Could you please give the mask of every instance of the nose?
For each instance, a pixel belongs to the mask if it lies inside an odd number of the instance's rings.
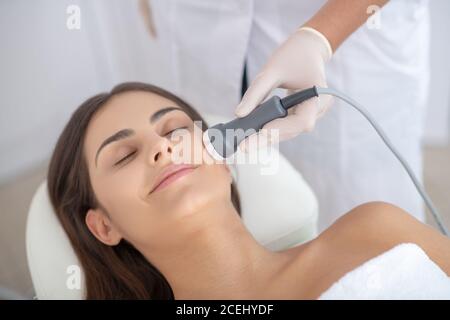
[[[155,165],[159,163],[165,162],[169,162],[172,154],[173,152],[173,146],[170,140],[163,137],[160,137],[150,150],[149,155],[149,162],[151,165]]]

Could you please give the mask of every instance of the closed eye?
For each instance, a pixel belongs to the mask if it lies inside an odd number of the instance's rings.
[[[134,151],[124,157],[114,164],[114,166],[118,165],[122,163],[126,160],[133,156],[137,151]]]
[[[132,157],[137,151],[134,151],[132,152],[121,159],[115,163],[114,162],[114,166],[116,166],[124,162],[128,159]],[[179,127],[172,130],[165,134],[165,136],[169,136],[170,135],[177,130],[186,129],[188,129],[188,126],[182,126],[184,127]]]
[[[169,136],[170,135],[177,130],[184,129],[188,129],[188,126],[182,126],[184,127],[179,127],[172,130],[165,134],[165,136]]]

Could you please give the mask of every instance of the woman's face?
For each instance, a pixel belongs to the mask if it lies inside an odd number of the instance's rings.
[[[228,168],[224,165],[213,161],[205,151],[201,139],[201,129],[194,130],[195,123],[180,107],[170,100],[150,92],[133,91],[116,95],[94,115],[89,124],[85,137],[84,152],[88,167],[91,184],[95,194],[102,207],[89,210],[86,219],[86,223],[93,234],[101,241],[110,245],[116,245],[123,237],[138,248],[153,246],[158,247],[158,243],[173,241],[175,235],[183,233],[183,220],[194,214],[204,207],[216,201],[230,201],[230,185],[232,181]],[[181,167],[174,166],[174,150],[205,156],[204,161],[196,163],[182,171],[178,171]],[[190,144],[182,144],[170,134],[176,129],[184,134],[183,138],[192,140]],[[168,169],[179,173],[171,176],[154,189]]]

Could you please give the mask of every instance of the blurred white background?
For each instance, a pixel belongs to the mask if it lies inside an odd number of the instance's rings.
[[[108,90],[115,84],[125,81],[141,81],[148,82],[168,88],[169,80],[165,72],[169,59],[158,51],[158,43],[149,36],[139,12],[137,0],[70,0],[38,0],[0,0],[0,199],[0,286],[8,287],[27,297],[31,297],[33,292],[26,262],[24,237],[26,216],[29,202],[36,187],[44,177],[47,162],[57,138],[73,110],[85,99],[99,92]],[[450,44],[448,32],[450,28],[450,1],[444,0],[430,0],[432,28],[431,49],[431,82],[424,141],[426,146],[425,171],[427,185],[441,210],[450,210],[448,195],[450,191],[449,172],[450,157],[449,147],[450,135],[449,125],[450,121]],[[81,30],[69,30],[66,26],[66,8],[71,5],[78,5],[81,10]]]

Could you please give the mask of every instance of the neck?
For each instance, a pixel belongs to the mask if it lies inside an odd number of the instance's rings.
[[[155,253],[153,249],[151,253],[142,252],[155,265],[168,281],[174,293],[175,299],[255,299],[261,296],[273,278],[288,261],[288,257],[280,253],[272,252],[260,245],[247,230],[230,201],[206,206],[194,215],[187,217],[183,224],[184,230],[193,230],[176,245],[165,247],[164,252]]]

